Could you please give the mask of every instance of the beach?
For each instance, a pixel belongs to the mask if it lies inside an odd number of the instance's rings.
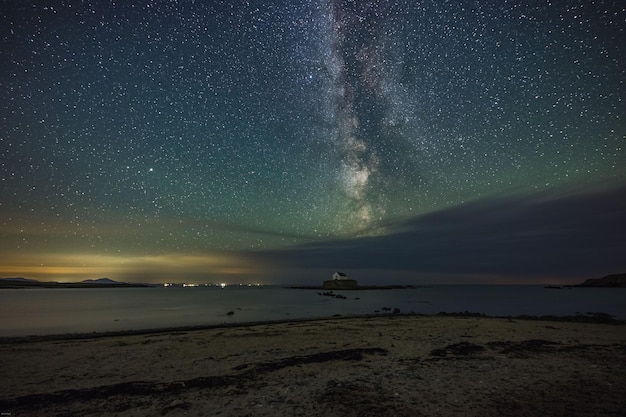
[[[3,339],[0,344],[0,414],[19,416],[333,416],[618,416],[626,411],[626,329],[625,325],[462,316],[391,316],[334,318],[248,325],[242,324],[194,330],[184,329],[111,335],[93,335]]]

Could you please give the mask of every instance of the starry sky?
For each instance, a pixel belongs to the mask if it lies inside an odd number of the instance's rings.
[[[626,271],[626,154],[626,6],[619,1],[272,0],[256,1],[4,1],[0,5],[0,275],[65,281],[105,276],[126,281],[317,283],[339,269],[365,282],[448,283],[557,282]]]

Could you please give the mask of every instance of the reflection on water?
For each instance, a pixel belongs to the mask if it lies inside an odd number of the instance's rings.
[[[570,315],[589,312],[604,312],[626,320],[625,289],[594,288],[548,289],[541,286],[439,286],[401,290],[335,291],[344,295],[345,299],[319,296],[316,290],[299,290],[267,286],[262,287],[190,288],[122,288],[100,289],[14,289],[0,290],[0,336],[8,336],[81,332],[96,332],[273,320],[355,314],[370,314],[398,309],[402,312],[430,314],[441,312],[477,312],[493,315]]]

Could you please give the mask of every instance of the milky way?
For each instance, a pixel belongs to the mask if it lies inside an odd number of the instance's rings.
[[[397,163],[405,157],[399,155],[399,146],[404,139],[395,128],[389,104],[393,94],[388,85],[395,82],[390,73],[391,59],[388,52],[392,42],[395,19],[393,7],[386,3],[359,2],[334,2],[330,7],[331,29],[328,41],[332,51],[331,70],[333,86],[331,99],[335,113],[335,128],[331,133],[341,157],[338,173],[348,204],[343,225],[356,231],[368,233],[368,228],[385,218],[388,204],[386,181],[394,181],[399,174],[389,172],[388,167],[401,168]]]
[[[482,199],[625,182],[625,7],[618,2],[604,1],[389,1],[302,0],[243,2],[108,1],[4,2],[0,8],[0,202],[2,252],[23,262],[23,270],[51,267],[48,261],[70,253],[92,256],[200,256],[218,251],[267,250],[340,239],[381,237],[413,218]],[[5,273],[20,273],[18,265]]]

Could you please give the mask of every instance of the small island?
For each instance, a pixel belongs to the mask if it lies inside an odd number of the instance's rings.
[[[337,271],[333,274],[332,279],[323,281],[322,286],[293,286],[287,287],[293,289],[301,289],[324,290],[370,290],[393,289],[409,289],[416,288],[415,286],[395,285],[383,285],[385,286],[369,285],[365,286],[359,285],[357,280],[349,278],[345,273]]]
[[[349,278],[345,273],[337,271],[333,275],[331,280],[327,280],[323,281],[322,286],[323,289],[356,289],[359,287],[357,281]]]

